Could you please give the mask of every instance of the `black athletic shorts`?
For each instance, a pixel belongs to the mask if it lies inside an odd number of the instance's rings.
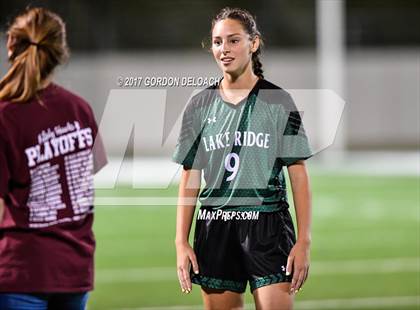
[[[292,275],[286,276],[287,258],[296,240],[292,219],[288,209],[271,212],[259,212],[257,220],[255,214],[245,212],[241,215],[229,213],[218,216],[202,207],[197,218],[194,239],[194,250],[197,257],[199,268],[199,274],[194,274],[191,270],[191,278],[192,282],[206,288],[226,290],[242,293],[246,290],[247,281],[250,282],[251,292],[257,288],[280,282],[291,282]],[[206,210],[205,216],[203,216],[203,210]]]

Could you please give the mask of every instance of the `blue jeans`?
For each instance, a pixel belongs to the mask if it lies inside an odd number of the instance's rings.
[[[61,293],[39,294],[4,293],[0,293],[0,309],[3,310],[85,310],[88,297],[88,293]]]

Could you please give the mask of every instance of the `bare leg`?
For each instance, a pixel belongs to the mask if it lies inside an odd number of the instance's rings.
[[[256,289],[253,292],[254,299],[256,307],[256,310],[293,310],[294,295],[289,294],[290,287],[290,283],[286,282],[284,283],[279,283],[266,286]]]
[[[244,303],[243,294],[233,292],[224,290],[218,290],[214,289],[202,288],[202,294],[204,306],[204,310],[242,310],[244,307]]]

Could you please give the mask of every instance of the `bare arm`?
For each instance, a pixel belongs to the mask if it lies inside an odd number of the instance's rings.
[[[304,161],[300,161],[295,164],[288,167],[288,171],[292,189],[297,222],[298,230],[298,234],[297,241],[306,243],[311,244],[311,225],[312,209],[311,200],[312,200],[310,188],[309,179],[308,173]]]
[[[1,197],[0,199],[0,221],[2,221],[5,207],[4,201]]]
[[[309,269],[311,234],[312,200],[308,173],[304,161],[299,161],[288,167],[288,171],[291,184],[295,209],[298,229],[298,234],[297,241],[289,256],[287,270],[290,274],[293,265],[293,277],[290,291],[295,294],[301,287],[305,281],[308,275]]]
[[[188,242],[189,235],[191,227],[192,220],[196,206],[197,198],[200,189],[201,181],[201,170],[183,170],[179,187],[177,210],[176,236],[175,243],[178,244]]]
[[[195,273],[198,273],[198,266],[195,254],[188,241],[195,209],[197,201],[197,197],[200,189],[201,181],[201,170],[186,170],[184,169],[182,173],[179,189],[179,194],[177,208],[176,233],[175,243],[177,251],[177,266],[178,276],[181,288],[184,293],[189,293],[192,289],[189,273],[189,267],[191,263]]]

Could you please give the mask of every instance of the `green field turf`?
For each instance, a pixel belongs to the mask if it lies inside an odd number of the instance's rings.
[[[420,296],[419,264],[420,250],[419,179],[415,177],[381,177],[330,175],[318,175],[311,178],[313,197],[313,233],[311,274],[301,293],[297,296],[296,301],[341,299],[348,298],[415,296]],[[163,306],[201,305],[199,288],[195,285],[190,295],[181,295],[176,276],[174,239],[176,206],[98,206],[96,210],[95,229],[97,241],[96,264],[96,290],[91,294],[89,309],[122,309]],[[172,187],[167,190],[133,190],[122,187],[115,190],[97,190],[97,197],[161,196],[176,197],[177,187]],[[357,309],[419,309],[417,304],[390,306],[358,306]],[[247,291],[246,303],[252,303],[252,299]],[[347,309],[343,305],[336,309]],[[294,217],[293,206],[290,210]],[[289,201],[293,196],[289,192]]]

